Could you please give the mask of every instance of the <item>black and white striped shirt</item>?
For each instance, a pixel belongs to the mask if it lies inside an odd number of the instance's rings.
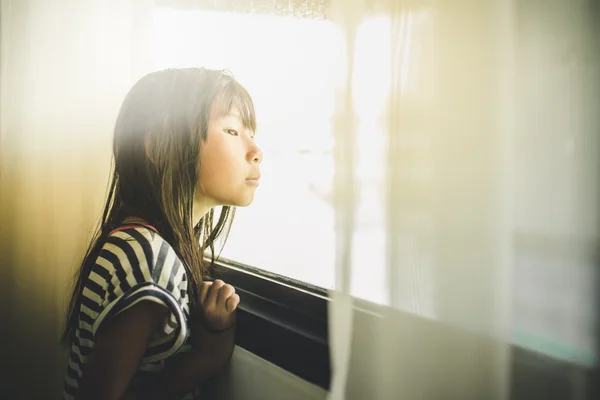
[[[157,233],[148,227],[128,225],[111,232],[103,246],[93,268],[84,284],[79,311],[78,326],[70,352],[63,393],[64,399],[73,399],[76,395],[83,369],[94,346],[95,336],[102,324],[113,317],[141,301],[147,300],[156,302],[168,308],[170,313],[161,326],[154,334],[149,345],[144,354],[132,382],[132,386],[139,385],[164,368],[166,361],[176,354],[190,350],[187,322],[189,314],[189,304],[187,292],[187,279],[184,267],[171,246]],[[193,393],[189,393],[184,399],[194,398]]]

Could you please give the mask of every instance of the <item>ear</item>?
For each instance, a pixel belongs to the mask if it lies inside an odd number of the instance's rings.
[[[146,155],[150,161],[154,164],[154,158],[151,149],[151,144],[150,137],[148,136],[146,136],[144,142]]]

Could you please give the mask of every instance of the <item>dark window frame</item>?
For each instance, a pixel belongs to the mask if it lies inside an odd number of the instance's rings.
[[[221,279],[235,287],[241,299],[237,314],[236,344],[258,356],[328,391],[331,376],[327,316],[328,302],[327,293],[324,289],[302,283],[280,275],[274,274],[229,260],[221,259],[215,263],[214,278]]]
[[[234,286],[242,299],[238,309],[237,345],[291,373],[325,390],[329,390],[331,375],[327,314],[329,303],[326,290],[276,274],[226,259],[219,259],[215,264],[214,279],[221,279]],[[511,399],[523,400],[538,399],[595,399],[598,393],[598,368],[590,368],[554,358],[516,345],[512,345],[511,358]],[[387,307],[356,298],[354,302],[358,313],[367,318],[373,318]],[[428,321],[429,324],[439,324],[440,329],[453,329],[440,322]],[[424,318],[414,316],[414,321],[420,323]]]

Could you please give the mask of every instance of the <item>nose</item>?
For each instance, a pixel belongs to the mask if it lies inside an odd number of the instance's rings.
[[[259,147],[254,144],[253,146],[248,153],[248,157],[249,161],[253,164],[257,164],[257,165],[261,163],[263,159],[263,154]]]

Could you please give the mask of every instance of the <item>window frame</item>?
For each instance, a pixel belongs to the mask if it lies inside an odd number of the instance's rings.
[[[329,353],[328,310],[330,300],[325,289],[314,286],[226,259],[217,259],[214,264],[214,279],[221,279],[235,287],[241,299],[237,314],[236,345],[322,389],[329,391],[332,372]],[[588,367],[555,358],[512,344],[511,349],[510,387],[511,399],[528,400],[535,398],[554,399],[593,399],[600,391],[598,383],[600,376],[598,367]],[[389,311],[389,307],[354,298],[357,316],[368,320]],[[417,315],[409,315],[407,320],[419,324],[428,324],[436,329],[450,333],[457,329],[438,321],[433,321]]]
[[[213,277],[234,286],[241,299],[237,312],[236,345],[294,374],[307,381],[329,391],[331,369],[329,356],[328,315],[328,300],[326,290],[279,275],[221,258],[214,263]]]
[[[199,0],[154,0],[155,6],[166,7],[181,10],[194,10],[238,12],[247,12],[251,9],[253,13],[259,14],[280,15],[303,15],[307,4],[314,6],[314,11],[310,18],[326,18],[327,6],[330,0],[306,0],[302,3],[297,4],[293,2],[283,1],[278,1],[282,5],[286,5],[288,8],[277,8],[277,0],[258,1],[253,8],[248,4],[243,4],[237,5],[232,2],[215,2]],[[271,7],[264,7],[268,2]]]

